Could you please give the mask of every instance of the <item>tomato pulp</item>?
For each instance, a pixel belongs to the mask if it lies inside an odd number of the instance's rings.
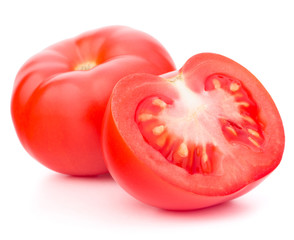
[[[112,26],[84,33],[74,38],[62,41],[47,48],[27,61],[17,74],[14,86],[11,105],[11,112],[16,131],[21,142],[26,150],[35,158],[50,169],[61,173],[73,175],[96,175],[107,171],[103,159],[100,140],[102,120],[107,103],[113,87],[120,78],[132,73],[141,72],[159,74],[174,70],[174,64],[169,55],[160,43],[150,36],[142,32],[124,26]]]
[[[136,198],[148,204],[161,208],[181,210],[202,208],[217,204],[240,196],[254,187],[277,167],[282,157],[284,146],[284,134],[283,125],[278,111],[271,97],[258,80],[246,69],[232,60],[218,54],[204,53],[196,55],[187,61],[181,69],[158,77],[150,74],[136,74],[125,77],[116,85],[110,98],[104,120],[103,135],[103,146],[106,163],[111,174],[118,183],[128,192]]]

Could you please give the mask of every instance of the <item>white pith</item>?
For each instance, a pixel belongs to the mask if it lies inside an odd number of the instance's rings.
[[[193,92],[185,83],[182,79],[172,82],[172,83],[179,93],[179,98],[175,100],[172,106],[163,109],[157,117],[160,121],[165,123],[165,127],[171,133],[182,139],[186,143],[190,142],[195,144],[204,146],[209,143],[217,146],[221,146],[225,143],[219,118],[223,118],[238,123],[242,118],[239,112],[239,106],[233,95],[230,94],[220,88],[210,91],[204,91],[200,93]]]

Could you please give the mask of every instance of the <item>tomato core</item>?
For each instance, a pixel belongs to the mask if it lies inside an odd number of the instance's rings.
[[[85,71],[89,70],[93,68],[97,65],[96,62],[92,61],[87,61],[89,62],[85,62],[77,65],[74,70],[77,71]]]
[[[222,174],[221,165],[222,155],[230,155],[228,146],[241,146],[257,152],[263,151],[263,145],[264,141],[262,126],[258,116],[259,110],[250,93],[243,85],[241,81],[223,74],[213,74],[205,79],[203,88],[201,92],[195,92],[188,87],[183,76],[180,74],[168,80],[168,84],[172,84],[178,93],[178,98],[172,99],[165,96],[150,96],[142,100],[139,104],[136,111],[135,120],[142,135],[146,142],[163,155],[167,161],[184,169],[191,174],[209,174],[218,175]]]

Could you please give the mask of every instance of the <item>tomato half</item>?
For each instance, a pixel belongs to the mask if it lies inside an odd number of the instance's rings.
[[[12,98],[11,107],[12,118],[19,138],[25,149],[35,158],[50,169],[61,173],[73,175],[96,175],[107,171],[103,159],[100,140],[102,120],[107,103],[113,87],[119,79],[129,74],[139,72],[161,74],[174,70],[174,64],[167,52],[159,42],[145,33],[124,26],[112,26],[88,32],[71,39],[65,40],[47,48],[27,61],[16,76]]]
[[[115,86],[106,111],[103,130],[103,148],[108,169],[116,181],[128,192],[136,198],[146,203],[160,208],[181,210],[202,208],[217,204],[237,197],[247,192],[255,186],[277,167],[281,159],[284,147],[284,132],[282,122],[277,109],[269,94],[257,79],[246,69],[232,60],[220,55],[209,53],[197,54],[187,61],[180,70],[159,77],[147,74],[135,74],[124,78]]]

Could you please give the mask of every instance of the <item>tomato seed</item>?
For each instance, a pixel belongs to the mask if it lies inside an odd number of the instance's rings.
[[[143,113],[139,115],[138,118],[139,122],[142,122],[150,120],[154,117],[153,116],[152,114],[145,113]]]
[[[243,119],[248,122],[252,124],[256,124],[254,120],[250,117],[245,115],[246,116],[242,116]]]
[[[252,138],[250,137],[248,137],[249,141],[255,145],[256,147],[260,147],[259,143]]]
[[[188,156],[188,154],[189,154],[187,145],[185,143],[181,143],[177,151],[177,153],[180,157],[184,157],[183,158]]]
[[[152,102],[153,105],[158,106],[161,108],[165,108],[167,105],[164,101],[158,98],[156,100],[155,98]]]
[[[243,102],[245,101],[241,102],[237,102],[237,105],[247,107],[248,107],[251,105],[247,102]]]
[[[231,126],[227,126],[226,129],[230,131],[229,132],[233,134],[235,136],[237,136],[237,133],[235,129]]]
[[[230,90],[233,92],[235,92],[239,90],[240,86],[240,85],[234,82],[230,84]]]
[[[155,140],[156,145],[161,148],[164,147],[165,144],[167,140],[167,134],[163,134]]]
[[[159,125],[161,126],[157,126],[152,129],[152,133],[157,136],[162,134],[164,132],[165,128],[165,126],[163,125]]]
[[[212,81],[215,88],[215,89],[219,89],[221,86],[221,84],[219,80],[217,79],[213,79]]]
[[[256,131],[252,129],[248,129],[248,132],[252,135],[256,137],[260,137],[260,134]]]

